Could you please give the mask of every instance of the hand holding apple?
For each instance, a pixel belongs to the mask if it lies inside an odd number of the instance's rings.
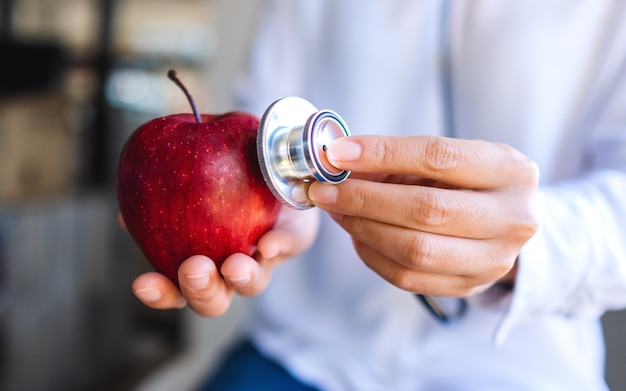
[[[189,98],[195,114],[178,114],[154,119],[142,125],[133,133],[124,146],[119,161],[117,173],[117,194],[121,213],[128,231],[153,267],[177,285],[179,281],[178,270],[182,262],[192,256],[200,254],[209,257],[218,267],[232,254],[254,254],[259,239],[275,225],[281,205],[267,187],[260,171],[256,153],[256,138],[259,121],[255,116],[241,112],[233,112],[220,115],[200,115],[187,91],[177,79],[175,72],[171,71],[168,76],[178,84]]]
[[[306,250],[312,245],[318,230],[320,212],[316,209],[298,211],[284,206],[280,211],[278,220],[273,228],[261,237],[257,244],[257,250],[253,258],[240,254],[234,254],[228,257],[219,269],[212,260],[204,256],[195,255],[181,263],[178,275],[179,286],[174,285],[172,281],[160,273],[151,272],[138,276],[132,286],[134,294],[147,306],[157,309],[179,308],[187,304],[199,315],[207,317],[221,316],[229,307],[235,293],[244,296],[254,296],[265,290],[270,282],[273,268],[285,260]]]

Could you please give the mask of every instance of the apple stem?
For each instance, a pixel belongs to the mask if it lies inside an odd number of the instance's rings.
[[[198,124],[202,122],[201,117],[195,102],[185,86],[180,80],[176,71],[171,68],[167,73],[168,78],[172,81],[183,91],[189,102],[191,106],[194,115]]]

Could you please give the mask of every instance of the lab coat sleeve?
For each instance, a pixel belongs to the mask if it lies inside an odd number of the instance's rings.
[[[547,315],[570,317],[586,316],[597,317],[607,310],[626,308],[626,60],[623,60],[617,83],[598,118],[589,130],[591,135],[588,148],[590,169],[576,178],[558,183],[540,187],[537,199],[538,211],[541,217],[541,227],[534,237],[527,243],[520,254],[518,275],[508,312],[496,334],[496,343],[502,343],[517,322],[528,317]]]

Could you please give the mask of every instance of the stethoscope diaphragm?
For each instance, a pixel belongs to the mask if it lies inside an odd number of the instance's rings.
[[[348,178],[350,172],[336,168],[331,164],[326,155],[326,148],[337,138],[350,136],[349,130],[343,119],[336,113],[330,110],[319,110],[307,100],[297,97],[286,97],[272,103],[261,118],[257,139],[257,150],[260,166],[265,180],[272,193],[284,204],[296,209],[307,209],[313,206],[306,194],[306,187],[309,182],[316,181],[337,184]]]

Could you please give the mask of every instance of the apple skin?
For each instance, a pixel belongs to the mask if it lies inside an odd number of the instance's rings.
[[[153,119],[140,126],[125,143],[118,162],[116,187],[119,207],[126,226],[132,238],[155,269],[178,285],[178,268],[183,261],[193,255],[205,255],[212,259],[219,267],[228,256],[235,253],[253,254],[257,240],[275,224],[281,204],[273,195],[264,181],[257,158],[256,141],[259,119],[245,112],[231,112],[220,115],[202,115],[200,124],[192,114],[177,114]]]

